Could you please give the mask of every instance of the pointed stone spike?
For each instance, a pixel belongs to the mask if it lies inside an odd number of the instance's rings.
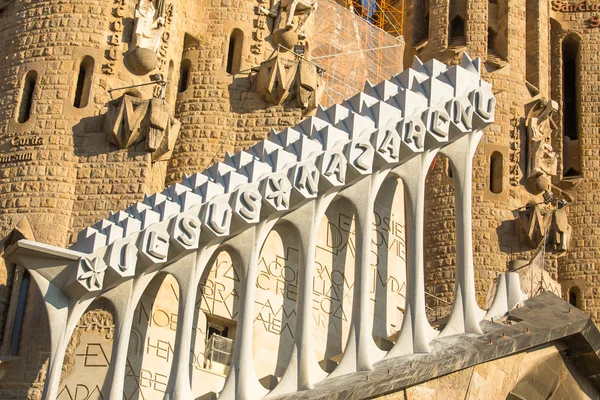
[[[479,77],[480,73],[480,70],[478,70],[473,62],[473,61],[466,52],[463,52],[460,66],[465,69]]]
[[[335,127],[347,133],[350,140],[363,135],[368,132],[372,132],[375,128],[375,124],[373,120],[359,114],[353,113],[349,117],[335,125]]]
[[[432,106],[434,105],[443,103],[447,100],[452,97],[454,92],[454,88],[449,84],[441,80],[436,77],[432,77],[425,81],[420,84],[420,86],[424,91],[425,96],[428,100],[428,106]]]
[[[197,188],[194,192],[198,194],[202,197],[203,201],[207,201],[218,195],[225,194],[225,189],[222,184],[213,182],[209,180]]]
[[[173,201],[167,200],[158,205],[158,206],[152,210],[155,211],[160,215],[160,220],[163,221],[177,214],[181,211],[181,206],[177,202]]]
[[[143,202],[145,204],[153,208],[155,208],[160,204],[167,200],[167,196],[165,194],[159,193],[154,193],[154,194],[150,196],[146,196]]]
[[[230,193],[234,191],[240,185],[248,183],[248,178],[245,176],[235,171],[231,171],[223,175],[222,179],[221,181],[225,189],[225,193]]]
[[[113,221],[113,222],[118,224],[125,219],[129,217],[129,214],[124,211],[119,211],[115,213],[111,213],[109,217],[109,220]]]
[[[114,222],[106,219],[102,219],[94,224],[92,227],[100,232],[101,232],[109,227],[109,226],[114,225]]]
[[[268,164],[257,159],[253,159],[252,161],[239,170],[239,174],[240,173],[247,177],[249,182],[255,182],[259,180],[264,175],[273,172],[272,167]]]
[[[191,207],[202,204],[202,197],[195,193],[189,191],[183,193],[178,197],[177,201],[181,206],[181,211],[188,211]]]
[[[425,80],[429,77],[425,74],[417,71],[413,69],[407,69],[393,77],[393,81],[397,81],[402,87],[409,88],[411,87],[415,78],[420,82]]]
[[[242,150],[231,157],[226,163],[234,168],[238,170],[242,168],[251,162],[256,159],[256,156],[252,154]]]
[[[373,84],[367,79],[365,82],[365,83],[364,87],[363,92],[367,92],[369,90],[373,87]]]
[[[123,238],[124,233],[124,229],[121,227],[115,224],[111,224],[111,225],[102,230],[101,233],[105,235],[107,238],[107,245],[112,243],[116,240]]]
[[[364,109],[368,108],[377,102],[377,99],[362,92],[360,92],[348,99],[343,102],[342,105],[356,113],[362,113]]]
[[[206,169],[206,170],[201,173],[205,175],[211,180],[215,182],[220,182],[222,176],[227,173],[235,170],[235,168],[231,166],[221,162],[217,162]]]
[[[385,80],[372,87],[369,91],[365,91],[366,94],[371,95],[377,99],[381,101],[385,101],[396,94],[400,91],[400,87],[398,85],[387,80]]]
[[[339,143],[345,143],[349,138],[349,134],[333,126],[327,126],[314,136],[314,139],[320,142],[324,150],[331,149]]]
[[[183,184],[188,187],[193,191],[194,191],[204,183],[208,181],[209,178],[207,176],[200,173],[195,173],[187,178],[182,184]]]
[[[174,183],[161,192],[170,199],[173,200],[179,197],[183,192],[192,190],[190,188],[179,183]]]
[[[321,112],[321,115],[317,114],[317,116],[323,120],[328,122],[331,124],[335,124],[349,115],[351,111],[347,108],[341,105],[337,104]]]
[[[403,114],[402,109],[393,106],[383,101],[380,101],[375,104],[369,108],[372,117],[375,123],[375,128],[379,128],[383,127],[390,122],[397,122],[403,118]]]
[[[311,139],[304,135],[302,135],[299,140],[289,146],[285,150],[296,155],[298,161],[306,160],[312,155],[316,153],[320,153],[323,149],[321,144],[317,141]]]
[[[424,72],[422,69],[423,65],[424,65],[422,61],[420,60],[418,56],[414,55],[413,57],[413,61],[411,67],[413,69],[420,72]]]
[[[141,213],[146,210],[151,209],[151,207],[146,204],[139,202],[137,202],[128,207],[125,211],[131,215],[131,217],[138,219]]]
[[[88,227],[78,233],[77,241],[73,247],[73,249],[81,252],[88,253],[92,253],[96,250],[106,245],[107,239],[106,235],[99,232],[95,228]]]
[[[473,67],[476,69],[478,76],[481,76],[481,58],[478,57],[472,61]]]
[[[276,135],[272,136],[269,136],[268,140],[272,141],[277,144],[285,148],[300,139],[301,133],[294,129],[290,128],[286,128],[280,132]]]
[[[317,133],[317,132],[326,127],[329,123],[317,117],[312,116],[307,118],[294,127],[307,136],[311,137]]]
[[[258,159],[262,160],[274,151],[281,148],[281,146],[271,141],[267,140],[261,140],[261,141],[252,146],[248,151],[251,154],[255,155]]]
[[[426,72],[429,77],[434,78],[445,72],[448,68],[447,65],[435,59],[431,59],[431,60],[424,64],[423,65],[424,68]]]
[[[267,163],[272,166],[273,171],[278,171],[282,169],[289,164],[296,163],[297,161],[297,156],[285,150],[280,148],[270,154],[265,160],[260,160]]]
[[[415,110],[427,107],[428,100],[423,94],[408,90],[399,92],[393,99],[398,106],[403,112],[403,116],[407,117],[413,114]]]
[[[479,80],[478,76],[474,74],[459,66],[453,66],[443,74],[454,88],[454,96],[458,97],[462,95],[467,91],[472,88],[479,86]]]

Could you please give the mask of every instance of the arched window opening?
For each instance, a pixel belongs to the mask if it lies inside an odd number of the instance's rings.
[[[463,18],[457,15],[451,20],[449,27],[449,46],[454,47],[466,44],[465,35],[465,27]]]
[[[180,70],[180,74],[178,88],[178,92],[181,93],[185,92],[187,90],[189,83],[189,75],[191,67],[191,61],[188,59],[184,59],[181,63]]]
[[[23,123],[28,121],[30,117],[32,108],[33,98],[35,91],[38,75],[36,71],[29,71],[25,76],[22,89],[22,94],[20,104],[18,110],[18,117],[17,119],[19,123]]]
[[[496,194],[500,194],[503,190],[503,157],[501,153],[496,151],[497,152],[493,152],[490,158],[490,163],[489,188],[492,193]]]
[[[78,76],[76,85],[73,105],[77,108],[85,108],[88,104],[91,90],[92,82],[92,78],[94,66],[94,61],[92,57],[87,56],[81,61],[79,69]]]
[[[243,32],[239,29],[235,28],[232,32],[230,36],[227,59],[227,66],[226,71],[230,74],[235,74],[239,72],[241,68],[242,51],[243,41]]]
[[[413,47],[423,42],[428,39],[429,33],[429,12],[430,0],[420,0],[414,2],[413,11],[413,36],[412,41]]]
[[[568,289],[568,303],[577,308],[580,308],[581,304],[581,293],[580,289],[576,286],[574,286]]]
[[[563,103],[562,107],[563,117],[563,176],[567,177],[580,175],[579,134],[579,101],[580,93],[579,70],[580,44],[578,38],[574,35],[569,35],[563,40],[562,47],[562,79]]]

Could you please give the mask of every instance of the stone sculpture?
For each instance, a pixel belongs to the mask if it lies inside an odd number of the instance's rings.
[[[261,94],[266,101],[273,105],[281,105],[290,99],[295,97],[297,105],[307,112],[316,109],[322,89],[321,84],[321,77],[316,66],[305,60],[288,59],[278,54],[270,59],[261,63],[257,78],[256,91]]]
[[[328,377],[317,364],[311,330],[313,322],[313,279],[316,272],[306,267],[298,280],[298,307],[293,342],[294,357],[271,395],[275,396],[310,388],[326,378],[373,369],[373,364],[383,359],[430,351],[430,343],[435,337],[464,333],[481,334],[480,322],[486,313],[477,306],[472,249],[472,181],[473,159],[484,128],[494,121],[495,99],[489,84],[480,79],[481,63],[464,55],[461,64],[449,67],[434,60],[424,64],[416,58],[411,68],[377,85],[366,84],[364,92],[284,130],[221,162],[139,202],[80,232],[76,245],[68,250],[22,239],[8,250],[5,257],[28,268],[43,293],[53,299],[47,303],[53,341],[43,398],[57,398],[64,355],[71,335],[86,309],[98,296],[105,296],[117,307],[110,379],[110,398],[122,398],[134,309],[154,275],[167,270],[180,284],[181,299],[176,326],[177,336],[172,348],[173,365],[164,390],[174,399],[193,399],[190,384],[190,356],[199,282],[216,250],[224,243],[239,254],[243,273],[235,349],[229,374],[220,395],[221,399],[259,399],[267,395],[267,390],[259,384],[253,361],[254,301],[259,264],[258,253],[278,219],[294,225],[299,235],[301,259],[306,266],[314,264],[316,236],[327,207],[340,192],[356,208],[356,262],[351,323],[352,334],[334,371]],[[407,282],[404,314],[395,345],[387,352],[377,348],[372,333],[371,269],[372,219],[377,196],[387,176],[403,180],[406,203]],[[424,286],[424,235],[425,180],[432,161],[439,152],[450,159],[456,179],[457,247],[455,301],[449,320],[442,333],[433,329],[427,319]],[[516,302],[511,283],[494,310],[506,310]],[[119,126],[114,120],[108,126]]]
[[[534,194],[539,194],[549,190],[551,183],[551,177],[557,175],[557,162],[558,156],[553,150],[551,143],[552,134],[556,127],[552,118],[554,113],[558,110],[558,105],[554,100],[539,99],[533,105],[526,123],[527,129],[527,144],[528,148],[527,171],[527,188]]]
[[[317,0],[280,0],[275,4],[271,10],[259,6],[259,11],[265,15],[275,18],[273,29],[274,32],[279,29],[294,30],[300,39],[306,39],[307,35],[303,30],[303,28],[310,16],[317,10],[318,4]],[[285,25],[281,27],[282,16],[285,11],[286,15]],[[293,20],[295,16],[300,16],[296,27]]]
[[[159,99],[144,100],[124,93],[122,97],[109,103],[107,113],[104,118],[104,130],[109,141],[124,149],[142,141],[146,142],[145,149],[152,152],[152,162],[168,158],[173,150],[179,132],[180,122],[171,116],[167,106]]]
[[[155,8],[153,1],[147,0],[139,0],[135,13],[134,32],[131,49],[126,58],[130,70],[136,74],[140,75],[144,75],[156,68],[158,61],[158,51],[160,47],[165,27],[165,19],[160,13],[162,6],[162,0],[159,9]]]
[[[565,253],[568,247],[572,229],[568,222],[566,209],[559,202],[559,206],[554,209],[549,208],[547,205],[539,204],[529,206],[519,212],[516,225],[517,232],[516,233],[522,243],[531,248],[537,248],[543,242],[548,248],[548,250],[558,253]]]

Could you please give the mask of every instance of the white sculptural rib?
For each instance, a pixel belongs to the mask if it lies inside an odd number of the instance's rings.
[[[111,381],[111,400],[122,395],[132,314],[144,290],[157,272],[168,271],[179,281],[182,295],[174,354],[174,364],[167,391],[173,399],[192,399],[188,367],[194,307],[199,282],[212,255],[225,241],[240,254],[244,273],[237,341],[232,366],[220,398],[254,399],[268,394],[258,383],[252,359],[252,316],[258,255],[271,228],[281,219],[294,224],[300,233],[303,273],[299,288],[297,323],[291,362],[272,396],[310,388],[327,377],[316,364],[310,328],[312,266],[318,225],[328,206],[338,194],[348,198],[357,208],[357,241],[354,298],[350,336],[340,364],[330,377],[369,368],[387,355],[376,347],[371,334],[373,318],[369,310],[369,265],[372,216],[375,198],[386,176],[400,177],[405,185],[408,233],[406,311],[397,341],[387,358],[429,350],[429,343],[438,333],[429,326],[425,312],[423,241],[424,185],[428,169],[438,151],[446,155],[453,166],[457,200],[457,266],[455,300],[450,319],[443,333],[481,333],[479,325],[485,314],[476,304],[471,234],[472,160],[483,129],[494,120],[495,99],[490,85],[480,79],[480,63],[464,55],[461,65],[449,67],[435,60],[423,64],[416,58],[412,68],[374,86],[367,83],[364,92],[278,133],[274,132],[267,139],[169,187],[82,231],[72,251],[28,241],[20,241],[5,253],[9,259],[28,268],[44,292],[53,297],[48,305],[51,323],[52,354],[43,398],[56,398],[65,349],[76,323],[92,300],[101,295],[112,298],[118,309]]]

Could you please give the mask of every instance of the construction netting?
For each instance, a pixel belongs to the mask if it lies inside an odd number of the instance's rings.
[[[375,84],[402,71],[404,42],[401,33],[402,10],[373,0],[353,0],[343,6],[330,0],[318,0],[318,9],[315,15],[311,54],[311,61],[325,69],[323,76],[325,91],[321,98],[321,104],[326,107],[338,103],[362,90],[366,79]]]

